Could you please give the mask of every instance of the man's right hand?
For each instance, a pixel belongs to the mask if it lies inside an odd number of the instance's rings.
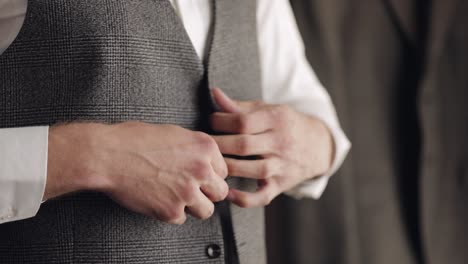
[[[187,212],[198,218],[205,219],[211,216],[214,211],[214,202],[224,200],[228,193],[228,186],[224,179],[227,177],[227,167],[215,141],[207,134],[192,131],[173,125],[154,125],[138,122],[128,122],[112,125],[89,123],[75,123],[50,127],[49,140],[47,183],[44,199],[48,199],[72,192],[83,190],[92,190],[105,193],[117,202],[131,210],[169,223],[180,224],[185,222]]]

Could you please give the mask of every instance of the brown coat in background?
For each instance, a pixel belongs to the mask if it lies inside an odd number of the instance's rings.
[[[306,44],[309,60],[333,98],[342,124],[354,147],[339,173],[333,177],[322,199],[318,201],[307,200],[293,201],[284,197],[279,199],[268,209],[268,223],[269,263],[398,264],[428,263],[433,264],[463,264],[468,262],[468,2],[459,0],[434,0],[430,3],[422,0],[291,0]]]

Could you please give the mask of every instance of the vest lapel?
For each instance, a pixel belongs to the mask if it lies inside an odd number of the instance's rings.
[[[225,35],[225,23],[226,17],[223,16],[222,11],[225,4],[223,0],[211,0],[212,5],[213,19],[212,23],[211,32],[212,32],[208,50],[207,57],[206,65],[208,72],[207,81],[208,79],[208,85],[210,90],[217,87],[225,90],[227,87],[218,87],[217,79],[218,79],[215,73],[218,67],[217,62],[222,58],[219,58],[219,47],[218,43],[224,39]],[[213,100],[213,104],[217,110],[218,108]]]
[[[258,47],[256,27],[256,1],[248,0],[214,0],[213,5],[213,15],[212,40],[208,55],[207,71],[208,83],[210,88],[218,87],[228,94],[239,100],[246,100],[261,99],[260,67],[258,57]],[[218,208],[221,216],[226,215],[222,219],[223,230],[226,248],[227,259],[232,263],[266,263],[265,241],[263,208],[244,209],[224,201]],[[234,177],[228,177],[228,183],[230,187],[246,191],[255,191],[257,185],[255,181]],[[245,67],[253,67],[248,75],[242,74]],[[239,78],[244,80],[244,86],[237,85]],[[248,36],[242,44],[238,36]]]
[[[232,96],[236,95],[235,99],[242,100],[248,100],[261,99],[260,64],[258,58],[258,47],[256,27],[256,1],[246,0],[217,0],[213,2],[213,29],[212,40],[208,55],[208,80],[210,88],[218,87],[224,90],[227,94]],[[243,78],[247,85],[241,86],[237,85],[239,79]],[[244,70],[247,67],[253,67],[247,75]],[[240,36],[246,36],[246,39],[241,41]]]
[[[206,66],[207,72],[206,77],[208,92],[213,88],[218,87],[217,81],[216,81],[219,76],[215,73],[218,66],[218,56],[219,52],[217,47],[217,43],[222,40],[225,28],[224,21],[225,17],[221,14],[224,2],[223,0],[215,0],[211,2],[212,6],[213,18],[209,43],[206,59]],[[217,210],[220,217],[222,228],[224,244],[225,258],[226,262],[234,264],[239,264],[239,258],[234,230],[233,217],[231,208],[231,204],[227,201],[222,201],[217,204]],[[213,108],[214,111],[219,110],[219,108],[210,95],[210,104]],[[234,187],[232,180],[228,177],[227,181],[230,188]]]

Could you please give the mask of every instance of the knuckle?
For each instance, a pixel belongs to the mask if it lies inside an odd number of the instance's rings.
[[[276,154],[284,154],[288,152],[292,145],[292,139],[286,136],[282,136],[284,137],[278,137],[276,141],[275,139],[276,144],[275,147],[278,153]]]
[[[214,205],[215,204],[211,203],[210,204],[206,206],[205,210],[200,215],[200,219],[207,219],[211,217],[213,215],[214,211]]]
[[[199,190],[199,188],[193,183],[191,182],[182,188],[181,193],[181,197],[184,201],[187,204],[191,204],[195,201],[197,194],[197,193]]]
[[[161,220],[168,223],[173,224],[183,224],[185,221],[185,214],[183,211],[176,207],[171,207],[173,208],[167,208],[161,215]]]
[[[277,106],[276,106],[271,109],[271,113],[274,119],[275,120],[281,124],[284,124],[288,122],[290,113],[291,111],[290,107],[287,105],[279,105]]]
[[[226,182],[223,181],[222,184],[219,185],[216,192],[212,194],[213,203],[214,202],[216,202],[224,200],[227,196],[229,191],[229,188]]]
[[[210,174],[211,168],[211,166],[207,161],[203,160],[196,160],[193,164],[192,169],[192,173],[195,179],[200,180],[198,181],[203,181],[208,179]]]
[[[177,225],[181,225],[185,223],[186,219],[186,217],[184,216],[182,216],[179,218],[168,221],[168,223]]]
[[[248,208],[252,207],[252,203],[250,199],[245,195],[240,195],[237,200],[236,203],[239,207],[244,208]]]
[[[261,180],[262,179],[267,179],[273,176],[274,173],[273,162],[268,160],[265,160],[263,163],[260,175]]]
[[[228,195],[229,191],[229,187],[227,183],[228,182],[223,181],[221,185],[220,192],[221,200],[227,199],[226,198]]]
[[[248,208],[252,207],[252,205],[248,200],[244,199],[241,199],[239,200],[237,205],[242,208]]]
[[[222,200],[223,199],[221,193],[218,191],[212,193],[211,192],[210,197],[213,202],[217,202]]]
[[[196,131],[192,133],[194,137],[200,144],[209,144],[211,141],[211,137],[207,134],[202,132]]]
[[[268,193],[264,193],[266,194],[262,196],[260,201],[261,205],[266,206],[270,204],[274,197],[274,195],[270,192],[266,192]]]
[[[210,153],[216,151],[218,151],[218,147],[216,142],[210,135],[200,132],[196,132],[195,131],[196,135],[195,137],[201,149],[206,151],[206,153]]]
[[[174,221],[174,220],[179,218],[180,216],[179,212],[174,208],[168,208],[163,212],[162,217],[169,222],[170,221]]]
[[[243,134],[247,134],[249,132],[251,125],[252,120],[251,115],[247,114],[241,114],[237,119],[239,133]]]
[[[238,149],[239,154],[244,155],[248,154],[250,150],[251,146],[251,139],[249,136],[245,135],[241,137],[240,138],[236,144]]]
[[[223,163],[221,169],[220,174],[221,174],[220,176],[224,179],[228,176],[229,172],[228,167],[226,163]]]

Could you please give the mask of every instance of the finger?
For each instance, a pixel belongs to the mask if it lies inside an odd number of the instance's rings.
[[[212,93],[213,97],[217,105],[220,107],[221,111],[225,112],[234,113],[241,112],[240,108],[235,101],[228,97],[222,90],[218,88],[213,88]]]
[[[168,221],[164,221],[162,222],[166,222],[170,224],[181,225],[185,223],[187,217],[185,213],[182,213],[180,217],[172,219],[166,220]]]
[[[210,217],[213,214],[214,210],[214,204],[200,191],[199,191],[196,198],[194,203],[193,204],[186,207],[186,212],[197,218],[202,219],[206,219]]]
[[[218,88],[214,88],[212,91],[213,97],[216,103],[220,108],[222,112],[233,113],[245,112],[249,112],[257,108],[261,105],[262,105],[262,102],[258,101],[239,101],[231,99],[230,97],[225,94],[222,90]]]
[[[217,136],[213,136],[213,138],[216,142],[222,154],[242,156],[263,155],[270,154],[274,154],[274,147],[273,136],[269,133],[262,133],[264,134],[252,135],[233,135]]]
[[[224,158],[219,148],[219,146],[217,146],[217,148],[215,152],[214,152],[210,162],[214,172],[219,178],[224,179],[228,176],[228,171],[227,166],[225,162]]]
[[[228,200],[239,206],[244,208],[261,207],[268,205],[279,193],[278,187],[277,186],[276,181],[272,180],[264,181],[264,184],[259,187],[257,191],[252,193],[238,190],[236,189],[232,189],[229,191]]]
[[[260,179],[267,179],[279,174],[280,174],[279,167],[279,161],[273,158],[254,160],[241,160],[230,158],[225,158],[229,173],[229,175],[234,176],[245,178]]]
[[[223,178],[217,177],[212,177],[212,178],[205,182],[201,184],[201,190],[206,197],[213,202],[218,202],[223,200],[227,197],[229,189],[229,188],[226,182]]]
[[[264,108],[250,113],[228,113],[216,112],[211,115],[211,126],[213,130],[220,132],[235,134],[256,134],[264,132],[274,128],[275,122],[272,117],[271,113]]]
[[[153,214],[154,217],[159,220],[165,222],[172,224],[180,225],[184,223],[186,220],[186,215],[183,209],[183,206],[167,205],[165,210],[155,211]]]

